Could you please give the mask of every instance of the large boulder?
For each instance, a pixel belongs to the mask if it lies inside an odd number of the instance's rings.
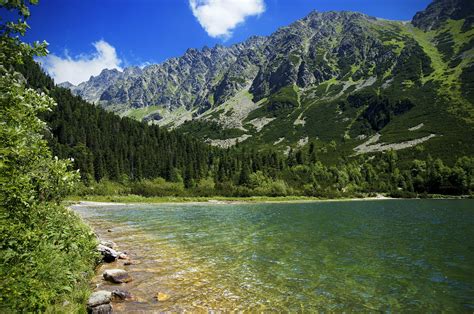
[[[117,283],[124,283],[132,281],[132,277],[124,270],[118,269],[109,269],[111,270],[106,270],[103,274],[103,278],[108,281],[110,282]]]

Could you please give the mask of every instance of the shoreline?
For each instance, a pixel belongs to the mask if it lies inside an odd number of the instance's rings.
[[[148,197],[150,198],[135,196],[97,196],[75,197],[70,197],[65,200],[68,206],[74,205],[75,206],[121,206],[139,204],[176,204],[199,205],[205,204],[214,205],[262,204],[308,203],[329,202],[367,201],[400,200],[420,200],[424,199],[437,200],[452,200],[473,199],[469,196],[444,196],[438,195],[426,198],[397,198],[380,195],[373,197],[334,198],[298,197],[236,197]]]

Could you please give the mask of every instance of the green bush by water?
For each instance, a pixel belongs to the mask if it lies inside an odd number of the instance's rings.
[[[0,54],[0,191],[0,312],[59,312],[78,312],[85,311],[85,302],[89,293],[88,282],[93,272],[96,259],[96,240],[92,231],[75,213],[59,205],[63,197],[74,188],[74,184],[79,178],[79,173],[69,171],[72,162],[53,157],[43,136],[45,129],[45,124],[38,116],[55,105],[51,98],[40,92],[25,87],[25,81],[21,75],[13,70],[21,61],[22,56],[46,55],[46,44],[35,43],[32,47],[19,41],[17,34],[23,35],[27,27],[26,23],[1,25]],[[23,21],[30,14],[24,1],[2,2],[2,9],[16,10]]]

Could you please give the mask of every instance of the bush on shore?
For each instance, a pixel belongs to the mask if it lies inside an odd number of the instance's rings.
[[[26,87],[24,78],[13,70],[15,66],[22,62],[22,58],[46,54],[46,45],[37,43],[32,46],[22,43],[17,35],[23,35],[27,28],[25,20],[29,15],[28,7],[24,0],[2,2],[1,8],[17,12],[21,22],[1,24],[0,49],[0,158],[0,312],[55,312],[66,300],[68,305],[61,308],[63,312],[85,311],[85,302],[89,292],[88,283],[93,271],[97,256],[96,249],[96,238],[92,231],[75,213],[59,204],[64,196],[71,191],[79,177],[79,173],[69,171],[71,162],[53,157],[43,136],[46,130],[44,122],[38,117],[40,113],[47,111],[54,105],[53,100],[41,92]]]

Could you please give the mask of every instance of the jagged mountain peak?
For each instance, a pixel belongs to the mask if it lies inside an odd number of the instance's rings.
[[[417,13],[412,20],[413,25],[426,31],[439,28],[446,20],[451,19],[455,20],[466,19],[465,29],[472,28],[474,20],[474,0],[434,0],[426,9]]]
[[[343,140],[343,145],[361,145],[361,140],[378,131],[383,136],[385,128],[391,128],[392,122],[405,119],[405,114],[414,112],[412,125],[392,132],[402,132],[409,143],[414,136],[408,129],[415,125],[429,125],[422,117],[433,110],[429,106],[446,98],[453,113],[458,109],[465,113],[470,111],[469,80],[469,65],[474,54],[469,43],[474,35],[470,32],[456,37],[462,21],[454,24],[441,22],[440,31],[423,32],[433,28],[441,20],[440,15],[447,13],[450,19],[457,17],[458,8],[443,13],[438,9],[445,2],[467,4],[464,0],[438,0],[414,18],[413,24],[376,18],[362,13],[347,11],[310,12],[307,16],[266,36],[253,36],[242,42],[228,46],[218,45],[213,47],[189,48],[182,56],[168,59],[162,63],[149,65],[143,68],[125,68],[123,72],[107,71],[85,83],[71,89],[76,93],[110,110],[145,121],[171,127],[180,127],[218,145],[231,145],[242,141],[282,146],[308,143],[306,138],[319,138],[323,141]],[[420,138],[430,140],[434,137],[429,134],[421,134]]]

